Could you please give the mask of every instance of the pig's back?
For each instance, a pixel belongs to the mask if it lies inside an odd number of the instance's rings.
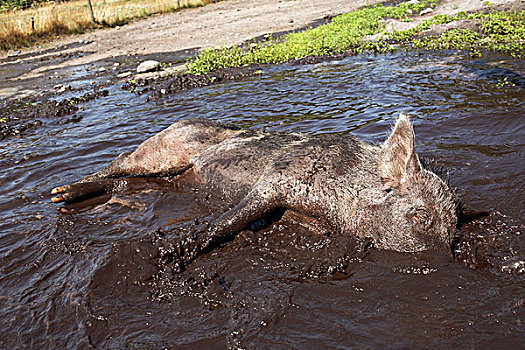
[[[308,135],[292,133],[266,132],[258,130],[246,130],[237,135],[209,148],[191,159],[196,174],[212,194],[220,196],[222,200],[230,204],[237,203],[250,191],[257,182],[279,172],[287,180],[292,177],[305,182],[333,181],[342,176],[346,176],[359,161],[359,155],[363,153],[363,147],[371,147],[354,136],[326,134],[322,135]]]

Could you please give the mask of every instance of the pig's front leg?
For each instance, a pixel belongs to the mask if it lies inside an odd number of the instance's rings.
[[[195,155],[218,143],[239,133],[239,129],[227,127],[204,120],[188,120],[178,122],[141,143],[132,153],[123,153],[113,161],[104,169],[87,177],[80,181],[71,185],[57,187],[52,190],[52,194],[62,194],[54,198],[52,202],[73,201],[90,196],[90,193],[97,194],[101,192],[114,189],[116,185],[105,179],[113,179],[125,176],[154,176],[177,175],[182,173],[191,168],[190,158]]]
[[[101,194],[114,189],[123,182],[121,181],[117,181],[117,178],[126,175],[133,175],[125,165],[130,154],[130,152],[126,152],[121,154],[106,167],[100,171],[90,175],[78,182],[73,184],[55,187],[51,192],[52,195],[58,194],[58,196],[52,198],[52,202],[56,203],[63,202],[73,202]]]
[[[90,182],[79,182],[74,184],[57,187],[52,190],[50,194],[60,194],[57,196],[52,198],[52,202],[56,203],[63,202],[69,203],[81,200],[90,197],[96,196],[123,186],[125,185],[126,181],[122,179],[103,179]]]
[[[192,261],[202,252],[208,251],[216,245],[231,238],[244,229],[248,228],[259,219],[264,218],[278,209],[283,207],[284,202],[278,189],[275,185],[270,185],[266,182],[258,184],[242,201],[233,208],[228,210],[215,220],[208,225],[207,228],[199,232],[194,232],[176,244],[177,246],[175,258],[180,269]]]
[[[170,150],[166,148],[161,148],[163,152],[155,152],[154,147],[152,152],[148,152],[148,140],[131,153],[127,152],[120,155],[115,159],[105,168],[98,172],[87,176],[80,181],[69,185],[55,187],[51,192],[52,195],[59,194],[51,199],[53,203],[65,202],[73,202],[114,190],[126,182],[118,178],[129,176],[145,176],[176,175],[185,171],[191,167],[185,156],[181,156],[176,152],[169,152]]]

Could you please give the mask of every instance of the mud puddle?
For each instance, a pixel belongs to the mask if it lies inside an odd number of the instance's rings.
[[[146,102],[148,94],[131,94],[117,86],[107,88],[110,93],[87,102],[74,113],[80,119],[61,128],[45,123],[35,132],[5,139],[0,150],[0,295],[2,335],[0,345],[7,348],[266,348],[452,348],[520,348],[523,332],[523,248],[525,151],[522,86],[506,83],[499,74],[525,74],[523,62],[506,56],[487,54],[477,63],[459,53],[399,52],[391,55],[359,56],[308,65],[288,64],[262,68],[262,74],[236,81],[168,94],[156,101]],[[203,117],[244,126],[313,133],[354,133],[369,142],[381,143],[400,110],[413,115],[418,151],[451,170],[450,181],[469,208],[493,213],[464,226],[454,259],[445,253],[431,252],[404,254],[382,251],[348,237],[312,235],[299,219],[284,213],[281,219],[258,232],[246,231],[202,256],[180,273],[170,260],[170,250],[181,231],[215,214],[213,205],[203,205],[190,182],[178,182],[172,179],[133,179],[121,192],[72,206],[58,207],[50,203],[49,191],[54,186],[69,183],[101,168],[119,154],[129,150],[175,121],[190,117]]]

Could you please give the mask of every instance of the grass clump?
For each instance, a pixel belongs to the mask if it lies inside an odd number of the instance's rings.
[[[311,56],[333,55],[343,53],[354,53],[371,52],[382,53],[394,51],[392,44],[407,44],[411,47],[418,49],[443,50],[470,50],[471,57],[480,57],[484,50],[506,52],[515,57],[521,57],[525,54],[523,46],[525,39],[525,12],[465,13],[461,12],[453,16],[437,15],[410,29],[397,31],[384,35],[381,40],[364,42],[363,37],[377,33],[384,28],[384,19],[391,18],[410,21],[409,13],[418,13],[425,8],[435,6],[436,1],[423,1],[418,4],[401,3],[393,8],[380,5],[370,7],[335,17],[331,22],[316,28],[290,34],[278,39],[270,37],[268,41],[260,43],[253,43],[247,47],[209,48],[205,49],[188,64],[189,72],[195,74],[207,73],[221,68],[265,64],[279,63]],[[432,26],[455,22],[462,20],[479,21],[479,32],[468,29],[451,29],[438,36],[421,37],[421,33]]]
[[[433,50],[463,49],[468,47],[472,47],[476,43],[479,38],[478,34],[468,29],[451,29],[437,37],[422,39],[424,40],[416,39],[412,40],[413,48],[423,48]]]
[[[525,39],[525,11],[515,12],[509,12],[501,11],[486,14],[480,13],[468,14],[464,13],[460,13],[455,16],[438,15],[420,24],[416,27],[405,31],[399,31],[392,34],[387,38],[393,41],[410,44],[417,49],[441,50],[446,49],[470,50],[471,57],[479,57],[482,55],[481,51],[496,51],[508,53],[514,57],[524,57],[525,53],[524,47]],[[454,22],[461,20],[473,20],[479,22],[479,31],[475,31],[468,29],[451,29],[441,34],[422,38],[418,37],[419,33],[429,28],[435,24],[442,24]]]
[[[382,27],[381,20],[387,18],[406,19],[410,13],[416,13],[426,8],[436,4],[436,0],[429,0],[414,4],[405,2],[393,7],[387,7],[380,5],[365,8],[360,10],[335,17],[330,23],[311,29],[296,33],[291,33],[278,40],[271,38],[266,42],[260,43],[254,43],[244,49],[238,47],[220,48],[209,48],[202,51],[188,66],[189,72],[195,74],[200,74],[227,67],[251,65],[269,63],[279,63],[310,56],[332,55],[349,51],[357,53],[370,50],[383,52],[391,50],[390,45],[383,43],[362,43],[362,38],[375,33]]]

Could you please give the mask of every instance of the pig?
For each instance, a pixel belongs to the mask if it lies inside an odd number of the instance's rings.
[[[386,141],[379,146],[369,144],[352,135],[332,134],[311,135],[239,128],[203,119],[190,119],[177,122],[139,145],[135,151],[121,154],[105,168],[73,184],[52,189],[53,202],[73,202],[97,193],[112,190],[118,178],[129,176],[172,176],[191,172],[200,190],[222,199],[225,211],[199,232],[195,232],[187,241],[179,259],[189,262],[201,252],[247,228],[256,221],[278,210],[289,210],[315,220],[318,226],[326,230],[372,240],[377,248],[405,252],[415,252],[431,249],[450,249],[458,219],[455,193],[442,178],[424,167],[416,154],[414,129],[406,114],[401,113]]]

